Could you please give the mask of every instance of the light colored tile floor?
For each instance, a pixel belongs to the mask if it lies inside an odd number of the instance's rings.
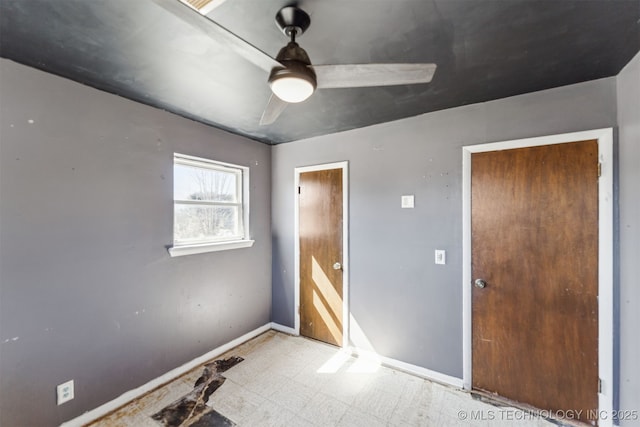
[[[546,420],[532,416],[516,409],[492,406],[474,399],[466,392],[432,382],[382,366],[374,361],[352,357],[337,348],[300,337],[293,337],[272,330],[216,358],[220,359],[236,355],[246,359],[223,374],[228,379],[210,398],[208,405],[240,426],[283,426],[294,427],[317,426],[459,426],[542,427],[555,425]],[[150,416],[190,391],[203,370],[199,367],[168,384],[142,397],[95,423],[90,427],[159,426]]]

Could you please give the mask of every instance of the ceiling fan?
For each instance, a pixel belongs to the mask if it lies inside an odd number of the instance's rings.
[[[280,50],[275,59],[215,22],[203,16],[203,9],[200,16],[195,13],[198,9],[192,5],[194,0],[154,0],[154,2],[185,22],[228,46],[243,57],[269,73],[268,80],[272,93],[260,120],[260,125],[273,124],[289,104],[301,102],[309,98],[317,89],[401,85],[427,83],[431,81],[436,69],[436,64],[423,63],[312,65],[308,55],[296,42],[296,37],[301,36],[310,25],[310,16],[296,6],[287,6],[279,10],[276,15],[276,24],[290,40],[288,44]]]

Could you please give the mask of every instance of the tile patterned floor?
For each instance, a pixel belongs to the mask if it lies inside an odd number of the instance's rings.
[[[382,366],[374,361],[349,356],[339,349],[300,337],[292,337],[272,330],[220,356],[217,360],[238,355],[245,360],[222,374],[227,380],[210,397],[207,404],[239,426],[286,426],[290,427],[327,426],[373,427],[378,426],[494,426],[535,427],[554,426],[550,422],[515,409],[493,406],[474,399],[467,393]],[[120,426],[157,427],[161,425],[150,417],[191,391],[203,370],[200,366],[168,384],[142,397],[91,425],[91,427],[116,427]]]

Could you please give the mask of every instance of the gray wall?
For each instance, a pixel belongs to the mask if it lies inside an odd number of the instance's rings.
[[[40,426],[60,424],[270,321],[271,300],[270,177],[270,147],[2,59],[0,63],[0,325],[0,426]],[[174,151],[249,166],[251,175],[251,225],[256,244],[251,248],[174,258],[170,258],[165,247],[172,243],[172,157]],[[70,379],[75,379],[76,400],[56,407],[54,386]]]
[[[638,187],[640,183],[640,53],[621,71],[617,78],[617,95],[619,136],[619,171],[620,261],[620,409],[636,410],[640,411],[640,368],[637,363],[640,359],[640,340],[638,330],[640,323],[640,311],[638,307],[640,300],[640,288],[638,279],[640,275],[640,191]],[[629,420],[621,425],[640,425],[640,419],[633,422]]]
[[[371,127],[275,146],[272,151],[273,179],[272,215],[273,249],[273,321],[293,327],[294,319],[294,225],[294,167],[347,160],[350,168],[350,308],[358,327],[379,354],[460,378],[462,374],[462,296],[461,287],[462,197],[461,193],[462,165],[462,146],[481,143],[616,126],[616,78],[609,78],[500,100],[437,112]],[[401,194],[415,194],[415,209],[400,209]],[[434,265],[435,248],[447,250],[447,265]],[[629,185],[633,180],[633,175],[622,179]],[[369,345],[361,340],[356,345]]]

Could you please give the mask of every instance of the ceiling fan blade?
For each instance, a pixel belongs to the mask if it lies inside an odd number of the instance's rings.
[[[436,69],[436,64],[431,64],[419,63],[417,64],[358,64],[336,65],[316,65],[312,66],[316,74],[318,88],[336,88],[359,87],[382,86],[414,84],[423,83],[427,83],[431,81]]]
[[[274,67],[283,65],[264,52],[213,21],[200,14],[190,7],[177,0],[152,0],[158,5],[184,22],[193,27],[201,31],[222,45],[227,46],[246,59],[264,70],[269,71]]]
[[[280,115],[285,109],[289,104],[279,98],[274,94],[272,94],[263,113],[260,121],[260,125],[266,125],[274,123]]]

